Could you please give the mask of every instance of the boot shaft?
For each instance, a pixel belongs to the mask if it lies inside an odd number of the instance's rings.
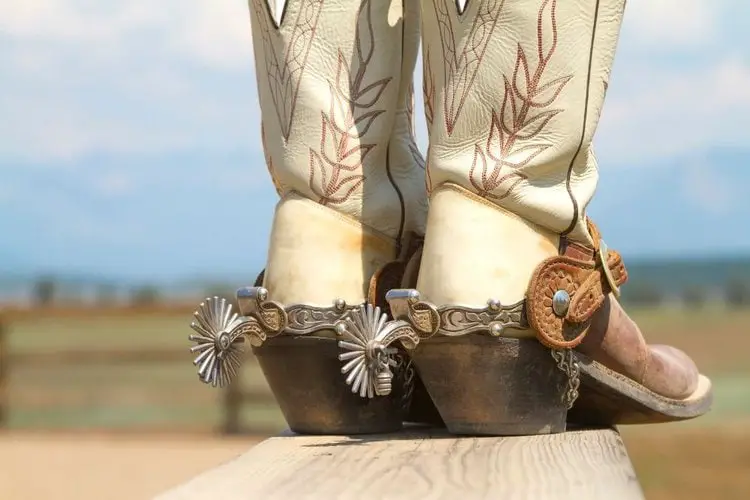
[[[350,217],[395,239],[408,230],[423,231],[426,203],[423,185],[423,160],[415,147],[411,127],[411,86],[419,39],[419,8],[414,2],[361,0],[286,0],[282,15],[273,16],[265,0],[250,0],[251,19],[262,121],[263,141],[267,164],[276,187],[282,196],[294,192]]]
[[[425,108],[430,135],[429,176],[432,188],[448,181],[456,183],[536,224],[578,240],[589,241],[582,214],[596,187],[598,170],[590,148],[604,99],[624,8],[625,0],[470,0],[461,14],[453,0],[423,0],[423,36]]]

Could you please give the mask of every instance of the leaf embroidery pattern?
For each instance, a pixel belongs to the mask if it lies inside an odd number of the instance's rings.
[[[309,163],[309,185],[322,205],[337,205],[345,202],[364,183],[363,162],[376,145],[363,142],[374,121],[386,111],[375,106],[393,78],[389,77],[367,83],[366,73],[374,53],[375,43],[371,14],[371,0],[364,0],[361,4],[356,23],[355,54],[349,68],[349,58],[339,51],[337,68],[334,80],[329,80],[330,106],[328,112],[321,112],[321,138],[319,151],[310,148]]]
[[[299,12],[288,36],[286,52],[282,55],[278,53],[272,39],[277,36],[276,29],[272,30],[270,26],[271,18],[265,0],[252,0],[252,4],[259,22],[259,29],[264,49],[266,70],[271,95],[284,140],[288,141],[290,134],[301,79],[315,34],[323,0],[302,0]]]
[[[499,113],[493,108],[491,115],[489,135],[483,149],[479,144],[475,145],[474,159],[470,172],[470,182],[481,196],[500,200],[510,195],[515,187],[527,177],[520,171],[535,158],[550,147],[551,143],[536,140],[550,122],[563,109],[549,109],[572,78],[572,74],[543,82],[544,73],[557,48],[558,38],[556,12],[557,0],[544,0],[538,12],[536,56],[538,60],[536,68],[532,73],[527,55],[520,43],[518,45],[516,62],[512,77],[503,76],[504,96]],[[550,30],[551,42],[549,48],[545,48],[545,26]],[[501,193],[496,192],[501,186],[505,186]]]
[[[479,9],[468,35],[459,52],[457,48],[452,23],[452,17],[456,9],[455,0],[433,0],[444,57],[444,78],[445,85],[443,102],[446,128],[449,136],[452,134],[485,53],[486,49],[498,22],[505,0],[486,0],[480,4]]]

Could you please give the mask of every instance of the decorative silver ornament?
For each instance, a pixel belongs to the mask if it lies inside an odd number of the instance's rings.
[[[488,333],[493,337],[499,337],[505,334],[506,329],[523,329],[528,327],[523,300],[510,305],[504,305],[496,299],[489,299],[485,308],[477,308],[462,306],[446,305],[438,307],[426,301],[422,301],[418,290],[408,289],[391,289],[386,295],[393,317],[410,323],[423,341],[437,334],[445,336],[460,336],[475,333]]]
[[[242,316],[232,312],[232,306],[224,298],[214,297],[205,299],[194,314],[195,319],[190,326],[197,334],[190,335],[188,339],[197,344],[191,348],[191,352],[198,353],[193,362],[198,368],[198,373],[200,380],[214,387],[225,387],[236,374],[240,365],[244,348],[244,336],[248,334],[251,345],[260,345],[265,339],[265,334],[257,321],[253,318]]]
[[[339,341],[338,346],[346,352],[339,355],[339,360],[345,363],[340,371],[346,376],[346,383],[351,386],[352,393],[357,393],[364,398],[389,395],[392,390],[393,369],[399,365],[394,358],[399,349],[389,346],[398,339],[406,348],[413,349],[420,340],[409,324],[403,321],[395,321],[387,322],[387,316],[377,307],[367,304],[352,312],[336,325],[336,333],[348,340]]]
[[[570,304],[571,300],[570,296],[568,292],[564,290],[557,290],[554,294],[552,298],[552,305],[553,311],[557,317],[565,317],[568,311]]]

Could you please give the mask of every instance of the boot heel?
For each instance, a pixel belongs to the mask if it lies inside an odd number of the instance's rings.
[[[241,316],[232,313],[231,306],[223,299],[207,299],[195,314],[196,321],[192,325],[197,334],[190,337],[197,345],[192,349],[197,355],[195,361],[201,380],[215,386],[224,386],[236,375],[242,358],[243,344],[249,342],[274,396],[291,430],[303,434],[370,434],[394,432],[400,430],[408,413],[414,390],[415,375],[410,358],[403,352],[402,347],[413,349],[420,340],[407,323],[402,321],[387,321],[387,315],[372,305],[349,306],[342,300],[336,300],[332,307],[317,307],[296,304],[287,307],[268,299],[268,291],[261,287],[239,289],[237,295]]]
[[[506,329],[524,327],[522,303],[505,306],[490,300],[486,308],[478,309],[456,306],[437,307],[420,299],[419,291],[411,289],[390,290],[387,297],[394,319],[407,322],[421,339],[410,353],[418,373],[449,432],[456,434],[483,435],[529,435],[559,433],[566,431],[566,419],[572,391],[569,377],[551,351],[534,338],[513,338],[503,336]]]
[[[301,434],[341,434],[348,435],[396,432],[402,428],[402,419],[406,404],[402,370],[395,371],[392,383],[392,390],[389,395],[370,398],[364,398],[354,393],[341,372],[342,363],[339,359],[340,350],[335,339],[314,336],[306,337],[284,336],[267,340],[262,347],[252,348],[272,392],[291,431]]]
[[[469,335],[461,337],[437,337],[422,342],[412,354],[412,358],[423,381],[449,432],[456,434],[481,435],[532,435],[557,433],[566,431],[567,409],[563,399],[567,378],[557,367],[548,350],[534,339],[493,338],[480,335]]]

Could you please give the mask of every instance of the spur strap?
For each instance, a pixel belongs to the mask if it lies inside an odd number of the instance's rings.
[[[589,230],[595,243],[593,248],[576,243],[564,242],[561,255],[546,259],[536,269],[532,276],[526,295],[526,314],[529,325],[534,329],[540,342],[549,347],[558,349],[575,347],[581,343],[587,332],[593,315],[603,304],[609,293],[619,296],[619,289],[629,278],[620,253],[609,249],[600,238],[598,228],[588,219]]]
[[[417,275],[412,269],[415,260],[421,253],[424,240],[424,236],[409,231],[402,239],[401,251],[396,260],[389,262],[377,269],[370,279],[366,301],[379,307],[386,313],[390,315],[390,307],[385,297],[389,290],[396,289],[403,287],[405,278],[412,278],[408,275]]]

